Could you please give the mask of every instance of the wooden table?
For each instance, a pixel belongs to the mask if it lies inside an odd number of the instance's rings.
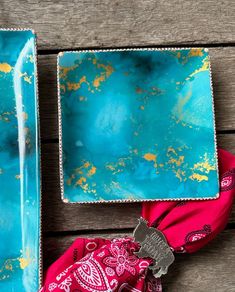
[[[234,1],[226,0],[221,1],[211,0],[186,1],[168,0],[120,0],[42,1],[23,1],[1,0],[0,7],[0,27],[29,27],[35,29],[38,35],[40,112],[41,120],[42,177],[43,213],[43,240],[44,262],[45,268],[57,258],[72,242],[78,236],[85,236],[92,237],[97,236],[112,237],[131,233],[140,214],[140,204],[91,205],[87,206],[71,205],[62,203],[60,196],[58,168],[58,138],[56,78],[56,56],[58,52],[67,50],[83,48],[128,47],[152,46],[157,47],[185,47],[200,46],[209,48],[212,62],[218,145],[235,153],[235,50],[234,46],[235,34],[235,8]],[[235,209],[234,207],[227,228],[209,245],[194,255],[179,255],[168,273],[163,279],[164,291],[177,292],[205,291],[228,292],[235,291]]]

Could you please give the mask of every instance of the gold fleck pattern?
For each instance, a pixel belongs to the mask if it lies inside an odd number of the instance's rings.
[[[175,175],[180,181],[181,183],[184,179],[185,182],[186,178],[184,178],[185,176],[185,171],[184,171],[180,169],[176,169],[178,170],[173,169],[173,171],[175,174]]]
[[[84,76],[78,81],[80,82],[75,83],[67,82],[67,86],[69,91],[75,90],[73,91],[75,91],[79,89],[83,83],[89,84],[88,83],[86,79],[86,76]]]
[[[85,59],[85,60],[90,62],[91,60],[92,65],[99,69],[103,69],[103,71],[96,75],[93,81],[88,81],[86,76],[81,77],[81,79],[77,82],[67,82],[66,84],[69,91],[75,90],[74,91],[78,90],[81,86],[83,84],[87,84],[88,88],[88,90],[92,93],[94,93],[94,90],[99,90],[99,88],[104,81],[113,73],[114,69],[111,65],[107,64],[103,64],[99,62],[96,58],[87,58],[89,59]],[[71,67],[64,67],[60,66],[59,68],[60,72],[60,78],[65,80],[67,79],[67,75],[69,72],[74,70],[79,67],[84,60],[82,60],[77,64]],[[66,91],[66,87],[62,86],[61,90]]]
[[[33,260],[30,256],[30,252],[29,249],[26,249],[25,256],[23,256],[21,255],[20,257],[7,259],[5,261],[0,268],[0,280],[4,280],[9,279],[14,272],[19,269],[23,270],[29,266]],[[22,251],[21,252],[22,254]]]
[[[201,162],[199,162],[195,164],[194,165],[193,169],[196,170],[207,173],[207,174],[211,171],[216,170],[216,169],[215,165],[211,165],[209,162],[209,160],[207,156],[207,154],[205,154],[203,158],[203,161]]]
[[[120,173],[124,171],[127,164],[131,161],[131,157],[127,156],[128,157],[123,157],[119,158],[117,162],[107,163],[106,164],[106,169],[111,171],[113,175],[118,174],[116,173]]]
[[[2,112],[4,113],[0,114],[0,121],[9,122],[10,120],[10,116],[14,114],[13,112]]]
[[[152,161],[156,162],[157,156],[155,154],[151,153],[147,153],[145,154],[144,154],[143,158],[148,161]]]
[[[23,269],[24,269],[28,266],[30,266],[28,265],[32,262],[32,258],[31,260],[29,249],[26,249],[25,256],[24,258],[23,256],[18,258],[20,264],[20,268]]]
[[[201,67],[198,69],[197,69],[189,75],[186,79],[187,80],[188,80],[197,74],[204,71],[208,71],[209,69],[209,60],[208,56],[203,59],[203,63]]]
[[[60,72],[60,78],[66,78],[67,74],[71,71],[75,70],[78,66],[79,65],[73,65],[75,66],[68,67],[64,67],[60,66],[59,68]]]
[[[88,176],[91,176],[95,174],[96,172],[96,167],[94,166],[92,166],[90,170],[88,172]]]
[[[26,112],[22,112],[23,120],[27,120],[28,118],[28,114]]]
[[[80,167],[76,168],[70,176],[66,181],[67,185],[72,185],[75,187],[81,187],[85,193],[93,193],[95,196],[96,192],[95,186],[90,179],[90,178],[96,174],[97,169],[91,162],[87,161],[83,161],[83,163]]]
[[[10,73],[12,70],[12,66],[11,66],[7,63],[0,63],[0,72],[6,73]]]
[[[208,181],[208,176],[199,174],[198,173],[194,173],[190,176],[188,177],[192,180],[197,180],[199,182],[204,181]]]
[[[26,73],[28,72],[20,73],[22,72],[19,72],[19,76],[23,78],[24,81],[30,84],[32,84],[32,76],[30,76]]]
[[[174,158],[171,158],[169,161],[170,164],[175,164],[176,166],[180,166],[184,161],[184,156],[179,156],[179,158],[178,159]]]
[[[188,54],[188,57],[196,57],[201,56],[199,57],[203,56],[203,49],[201,48],[192,48]]]

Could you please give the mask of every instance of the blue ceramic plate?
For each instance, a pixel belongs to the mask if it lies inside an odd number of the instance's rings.
[[[35,34],[30,30],[6,30],[0,29],[0,146],[0,257],[0,292],[7,292],[11,291],[18,292],[35,292],[39,289],[40,259],[40,184],[39,161],[37,105],[37,80]]]
[[[149,49],[66,52],[58,55],[59,104],[60,124],[60,164],[62,197],[65,202],[97,202],[136,201],[174,199],[193,199],[214,198],[218,196],[218,178],[214,120],[213,102],[208,51],[204,49],[196,48],[194,49],[165,49],[161,50]]]

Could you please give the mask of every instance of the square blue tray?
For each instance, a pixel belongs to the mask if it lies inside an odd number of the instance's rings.
[[[34,31],[26,29],[19,30],[11,29],[0,29],[0,146],[0,249],[0,292],[7,292],[11,291],[20,292],[36,292],[39,287],[41,269],[40,246],[40,178],[39,155],[38,122],[37,99],[37,92],[36,39]]]
[[[60,157],[61,191],[64,202],[80,203],[99,202],[119,202],[186,199],[201,199],[216,198],[219,192],[213,101],[208,49],[194,48],[192,49],[158,49],[96,50],[69,52],[60,53],[58,57],[59,122],[60,126]]]

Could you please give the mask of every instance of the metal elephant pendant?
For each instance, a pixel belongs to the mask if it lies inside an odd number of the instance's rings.
[[[148,227],[147,221],[140,217],[139,223],[135,229],[133,235],[135,241],[139,243],[141,247],[139,251],[135,253],[138,257],[143,258],[149,257],[153,259],[153,264],[149,268],[153,271],[153,275],[158,278],[167,273],[169,267],[174,261],[175,257],[168,244],[165,237],[162,232],[152,227]]]

